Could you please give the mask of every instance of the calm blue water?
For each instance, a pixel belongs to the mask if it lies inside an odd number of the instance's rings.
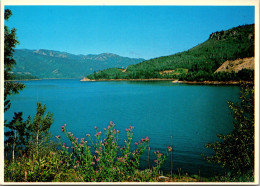
[[[5,118],[9,121],[13,118],[13,112],[23,112],[26,119],[28,115],[34,115],[36,111],[36,103],[40,102],[47,105],[47,111],[54,114],[55,121],[51,128],[53,136],[62,134],[59,127],[66,122],[68,131],[70,131],[79,138],[84,137],[88,133],[92,135],[95,134],[94,125],[103,130],[112,120],[116,125],[116,129],[120,130],[120,137],[121,143],[126,138],[124,129],[129,127],[130,125],[135,127],[134,142],[149,135],[150,141],[151,151],[159,150],[163,153],[166,152],[167,146],[173,144],[174,149],[173,154],[173,166],[176,173],[181,170],[181,173],[198,174],[206,176],[215,174],[221,171],[219,167],[209,164],[202,158],[201,154],[207,155],[213,153],[204,147],[206,143],[217,141],[216,135],[220,133],[225,134],[229,133],[232,129],[232,116],[227,105],[227,101],[238,101],[239,95],[239,86],[221,86],[174,84],[169,82],[81,82],[78,80],[41,80],[39,81],[24,81],[26,88],[17,95],[13,96],[11,109],[5,114]],[[162,170],[166,172],[170,170],[170,158],[168,158]],[[146,151],[142,162],[143,167],[147,167],[147,153]],[[153,152],[150,152],[150,163],[152,166],[154,156]]]

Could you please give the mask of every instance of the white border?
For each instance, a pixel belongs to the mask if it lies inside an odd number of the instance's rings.
[[[131,184],[140,185],[145,185],[149,184],[154,185],[177,185],[181,184],[190,185],[254,185],[259,184],[259,1],[257,0],[189,0],[123,0],[4,0],[0,1],[0,11],[1,15],[0,19],[1,37],[0,36],[1,47],[0,56],[1,60],[0,67],[0,75],[1,73],[0,82],[0,104],[1,102],[0,111],[0,143],[1,141],[0,150],[0,184],[9,185],[29,185],[33,184],[42,185],[47,185],[51,184],[60,185],[84,185],[88,184],[95,185],[102,185],[106,184],[111,185],[121,185],[130,184],[125,182],[111,183],[104,182],[90,183],[66,182],[58,183],[54,182],[30,183],[22,183],[18,182],[12,183],[4,182],[4,150],[3,146],[4,136],[4,106],[3,108],[4,92],[3,88],[4,80],[4,35],[3,29],[4,27],[4,6],[8,5],[69,5],[73,6],[82,5],[95,6],[93,5],[109,6],[114,5],[127,6],[132,5],[139,6],[143,5],[150,6],[158,6],[162,5],[167,6],[172,5],[181,6],[255,6],[255,181],[250,183],[232,182],[227,183],[219,182],[171,182],[167,183],[163,182],[150,183],[150,182],[141,183],[131,182]]]

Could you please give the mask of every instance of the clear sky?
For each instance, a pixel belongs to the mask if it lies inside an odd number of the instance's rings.
[[[20,43],[16,48],[23,49],[46,49],[55,50],[77,54],[89,54],[114,53],[122,56],[142,58],[148,59],[173,54],[187,50],[207,40],[210,34],[216,31],[226,30],[244,24],[251,24],[255,22],[254,17],[254,6],[6,6],[4,7],[12,10],[13,16],[5,24],[10,27],[15,27],[17,30],[17,37]]]

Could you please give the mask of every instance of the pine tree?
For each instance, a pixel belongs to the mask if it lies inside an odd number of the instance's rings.
[[[5,124],[5,127],[8,128],[6,132],[5,133],[6,138],[8,138],[5,141],[5,151],[7,152],[11,152],[12,154],[12,160],[16,159],[15,158],[15,154],[20,150],[20,151],[24,151],[26,147],[28,140],[29,135],[27,132],[27,125],[25,121],[24,123],[22,116],[22,112],[18,112],[20,113],[14,113],[14,116],[12,121],[7,124]]]
[[[4,81],[5,79],[4,88],[4,111],[6,111],[10,108],[11,104],[10,100],[7,97],[13,94],[16,94],[22,89],[25,87],[24,84],[19,83],[15,82],[7,81],[5,80],[12,80],[13,78],[11,71],[13,67],[16,63],[14,59],[13,58],[13,54],[15,46],[19,43],[16,37],[16,30],[17,29],[13,28],[10,30],[7,26],[4,26]],[[12,14],[12,12],[8,9],[6,9],[5,12],[4,17],[5,21],[9,21],[8,20]]]
[[[53,114],[49,113],[45,114],[46,109],[46,105],[42,106],[41,103],[37,103],[37,112],[31,121],[31,117],[29,116],[27,121],[28,123],[28,130],[30,134],[30,143],[33,148],[34,146],[37,154],[38,157],[39,151],[40,149],[43,144],[49,140],[50,136],[49,130],[54,120],[53,118]]]

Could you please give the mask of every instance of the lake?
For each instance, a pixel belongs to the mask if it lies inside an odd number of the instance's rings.
[[[151,148],[149,165],[147,161],[148,152],[145,152],[142,158],[142,167],[144,168],[153,165],[154,156],[153,151],[159,150],[160,152],[165,153],[168,145],[173,144],[173,167],[175,173],[199,174],[203,176],[215,175],[223,170],[218,166],[209,164],[202,158],[201,154],[210,155],[212,151],[205,148],[205,144],[216,141],[217,139],[216,134],[226,134],[232,131],[233,125],[233,120],[230,109],[228,108],[227,101],[237,102],[239,99],[239,87],[232,85],[199,85],[175,84],[170,81],[158,81],[140,82],[129,81],[107,82],[81,82],[75,79],[71,80],[54,80],[22,81],[27,86],[17,95],[12,96],[12,105],[10,110],[5,113],[5,119],[9,121],[13,118],[13,112],[23,112],[25,120],[28,115],[34,115],[36,112],[36,103],[40,102],[47,105],[47,111],[54,114],[54,122],[50,129],[53,136],[62,135],[60,127],[66,123],[68,131],[72,132],[77,138],[86,137],[87,133],[95,135],[94,125],[102,130],[109,125],[109,121],[113,121],[120,132],[120,142],[127,138],[124,130],[130,126],[135,126],[133,142],[137,141],[147,136],[151,139],[149,143]],[[162,169],[165,173],[170,171],[170,156],[166,161]]]

